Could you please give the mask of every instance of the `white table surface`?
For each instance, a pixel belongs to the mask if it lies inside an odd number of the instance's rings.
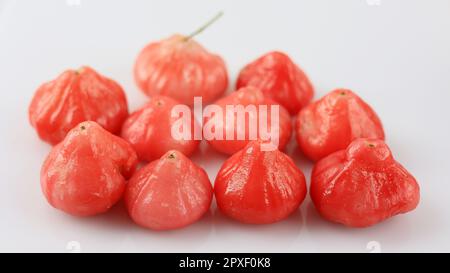
[[[72,250],[87,252],[103,251],[168,252],[368,252],[372,250],[386,252],[450,251],[450,121],[450,0],[420,1],[402,0],[228,1],[125,1],[97,0],[20,1],[0,0],[0,251],[65,252]],[[121,203],[105,215],[89,218],[76,218],[51,208],[41,194],[39,179],[40,167],[51,147],[40,141],[28,121],[27,108],[34,91],[42,82],[52,79],[64,70],[87,64],[118,81],[126,90],[132,111],[147,100],[133,82],[132,67],[137,53],[146,43],[166,37],[176,32],[189,33],[220,10],[225,12],[224,17],[196,39],[209,49],[222,55],[227,64],[233,85],[240,67],[269,50],[280,49],[288,53],[309,75],[316,89],[316,99],[335,87],[350,87],[371,104],[382,119],[387,135],[387,141],[396,157],[419,181],[421,188],[421,201],[417,210],[366,229],[353,229],[326,222],[319,217],[308,197],[300,210],[285,221],[273,225],[256,226],[239,224],[219,214],[214,204],[208,215],[199,222],[185,229],[166,232],[155,232],[139,228],[127,216]],[[193,159],[207,170],[212,181],[225,157],[203,146]],[[289,151],[309,179],[312,164],[304,159],[292,142]]]

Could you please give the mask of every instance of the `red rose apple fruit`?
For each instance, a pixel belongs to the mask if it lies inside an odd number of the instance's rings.
[[[172,110],[181,103],[171,98],[163,96],[153,96],[150,100],[144,107],[131,114],[123,124],[121,136],[132,145],[141,160],[151,161],[159,158],[170,150],[177,150],[188,156],[196,150],[200,142],[194,139],[194,130],[201,131],[200,125],[195,121],[192,111],[189,111],[190,115],[187,120],[178,115],[176,116],[172,115]],[[172,128],[178,125],[188,130],[186,138],[175,138],[172,134]],[[175,124],[180,122],[184,124]]]
[[[161,158],[150,163],[137,171],[129,181],[125,193],[125,201],[130,217],[138,224],[144,227],[155,230],[166,230],[180,228],[193,223],[200,219],[209,209],[212,200],[213,192],[210,181],[205,171],[196,165],[188,158],[180,152],[172,150],[164,154]]]
[[[216,177],[214,189],[217,204],[221,212],[230,217],[241,222],[255,224],[262,224],[271,223],[282,220],[297,210],[304,199],[307,191],[306,187],[305,178],[301,170],[297,168],[291,158],[285,154],[277,150],[263,150],[261,141],[252,141],[243,149],[232,156],[224,163]]]
[[[205,26],[188,36],[178,35],[174,35],[166,39],[148,44],[139,54],[136,61],[134,69],[134,74],[135,80],[140,89],[148,96],[163,95],[171,97],[187,105],[193,105],[193,97],[202,97],[203,102],[207,103],[216,99],[226,91],[228,84],[228,77],[226,67],[224,62],[220,56],[210,53],[201,45],[192,38],[218,18],[221,14],[218,15]]]
[[[291,114],[295,114],[309,103],[315,93],[312,85],[306,74],[284,53],[276,51],[272,51],[262,56],[244,67],[239,74],[237,82],[237,89],[242,87],[251,85],[256,87],[262,91],[264,95],[279,103],[287,109]]]
[[[217,101],[213,105],[217,106],[222,114],[221,116],[215,116],[216,112],[212,111],[210,116],[205,116],[203,131],[206,139],[213,148],[218,151],[227,154],[233,154],[242,149],[252,140],[261,139],[261,123],[266,125],[266,132],[272,132],[272,135],[266,137],[272,137],[277,138],[278,148],[283,150],[291,137],[292,128],[290,116],[286,109],[276,103],[272,100],[264,96],[262,92],[254,87],[250,86],[244,87]],[[226,118],[227,107],[231,106],[253,107],[257,111],[249,111],[240,115],[236,110],[232,116],[232,120]],[[272,110],[271,106],[275,106],[279,107],[279,111],[277,115],[279,121],[272,120]],[[207,132],[213,132],[215,136],[208,139]],[[253,138],[251,132],[251,125],[256,133]],[[259,111],[261,106],[265,106],[267,111]]]
[[[79,124],[70,131],[62,142],[54,146],[44,163],[41,170],[41,185],[43,193],[50,204],[54,207],[72,215],[87,216],[103,213],[113,206],[121,197],[125,188],[126,180],[132,175],[138,162],[137,157],[130,144],[105,130],[95,122],[87,121]]]
[[[39,87],[34,96],[29,107],[29,120],[41,139],[53,145],[62,141],[68,132],[79,123],[88,120],[97,122],[104,128],[112,133],[119,133],[122,124],[128,114],[127,102],[124,91],[119,84],[112,80],[101,75],[91,68],[86,66],[76,70],[68,70],[64,72],[54,80],[45,83]]]
[[[420,197],[419,187],[414,177],[401,165],[394,159],[389,148],[382,140],[368,139],[356,139],[346,149],[333,153],[316,163],[312,173],[310,195],[318,212],[327,220],[353,227],[365,227],[373,225],[395,215],[411,211],[418,205]]]
[[[350,90],[344,89],[338,89],[329,93],[319,100],[309,105],[300,111],[297,117],[296,124],[296,139],[299,146],[303,153],[311,159],[316,161],[336,151],[344,149],[354,140],[358,138],[375,138],[383,140],[385,136],[381,122],[377,115],[367,103]]]

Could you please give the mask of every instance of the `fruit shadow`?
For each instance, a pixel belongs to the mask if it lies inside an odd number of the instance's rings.
[[[217,208],[215,208],[213,220],[214,226],[214,236],[217,238],[221,238],[221,245],[216,246],[215,251],[223,251],[232,248],[242,252],[257,252],[266,249],[284,249],[294,242],[301,234],[304,222],[302,212],[299,210],[296,211],[287,218],[278,222],[270,224],[249,224],[241,223],[226,216]],[[246,241],[251,242],[251,244],[246,244]],[[272,239],[276,237],[275,241]]]
[[[95,249],[91,251],[104,251],[108,249],[113,252],[116,251],[124,251],[121,249],[132,249],[137,252],[153,252],[192,251],[196,246],[200,246],[211,235],[212,227],[212,212],[208,211],[200,220],[186,227],[172,230],[162,231],[151,230],[138,225],[129,217],[123,202],[121,201],[111,208],[111,210],[104,214],[92,217],[85,218],[81,218],[81,224],[86,225],[91,229],[102,231],[102,237],[107,238],[115,237],[115,242],[107,242],[102,249]],[[102,238],[96,237],[103,242]],[[88,246],[85,240],[84,245]]]
[[[348,227],[341,224],[331,222],[325,219],[319,214],[309,197],[305,202],[305,228],[307,232],[317,239],[317,244],[324,246],[330,251],[336,251],[340,252],[344,251],[341,244],[354,244],[350,249],[356,249],[360,248],[360,252],[371,252],[370,243],[374,241],[384,246],[387,252],[390,245],[394,249],[398,249],[399,246],[413,239],[413,233],[411,229],[412,225],[411,220],[403,215],[395,216],[372,226],[363,228]]]

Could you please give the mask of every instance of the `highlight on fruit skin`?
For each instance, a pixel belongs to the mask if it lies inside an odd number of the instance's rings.
[[[205,171],[180,152],[175,150],[170,150],[159,159],[151,162],[136,172],[128,182],[124,197],[125,204],[127,208],[129,216],[139,225],[152,230],[167,230],[181,228],[191,224],[197,221],[209,210],[213,195],[212,187],[209,179]]]
[[[314,93],[314,89],[307,75],[301,70],[299,66],[295,64],[287,54],[279,51],[273,51],[267,53],[248,64],[240,71],[236,85],[237,89],[247,86],[254,86],[262,91],[264,95],[279,103],[284,107],[292,114],[297,114],[299,110],[306,106],[312,100]]]
[[[122,127],[121,137],[128,141],[133,147],[141,160],[150,161],[157,159],[170,150],[177,150],[188,156],[192,154],[198,148],[200,141],[194,138],[194,130],[201,131],[200,125],[196,122],[193,112],[190,112],[190,122],[185,119],[181,119],[183,123],[183,128],[190,128],[190,137],[185,139],[175,139],[172,135],[172,126],[179,122],[180,117],[176,116],[172,116],[172,110],[180,103],[172,98],[158,95],[150,98],[149,102],[141,108],[131,114],[125,121]]]
[[[347,89],[336,89],[323,97],[317,101],[310,104],[304,108],[298,113],[295,124],[296,140],[302,152],[309,158],[316,161],[334,152],[344,149],[354,140],[358,138],[374,138],[384,140],[385,136],[381,121],[373,109],[355,93]]]
[[[84,66],[77,70],[66,70],[55,79],[45,83],[40,86],[35,93],[29,106],[29,119],[31,124],[36,130],[41,139],[53,145],[62,141],[68,132],[79,123],[88,120],[95,121],[104,128],[112,133],[119,133],[122,124],[128,114],[128,108],[125,94],[121,86],[113,80],[101,75],[90,67]]]
[[[318,161],[314,167],[311,177],[310,196],[318,212],[327,220],[352,227],[366,227],[374,225],[393,216],[411,211],[417,207],[420,199],[420,189],[414,177],[400,164],[394,159],[389,148],[381,139],[355,139],[345,150],[338,151]]]
[[[214,191],[218,207],[223,214],[240,222],[252,224],[264,224],[273,223],[284,219],[296,211],[305,198],[307,192],[305,178],[301,170],[297,167],[289,156],[277,150],[273,150],[267,151],[261,148],[264,141],[257,140],[251,142],[243,149],[230,157],[222,166],[217,175],[214,186]]]
[[[79,124],[70,131],[62,142],[53,147],[46,159],[41,169],[41,188],[48,202],[54,207],[67,213],[77,216],[87,216],[99,214],[107,211],[121,198],[125,188],[126,180],[132,176],[138,162],[137,156],[131,146],[124,140],[110,133],[94,122],[88,121]]]
[[[265,121],[268,132],[272,132],[278,139],[278,145],[278,149],[283,150],[291,138],[292,130],[291,118],[287,110],[269,98],[265,97],[260,90],[252,86],[248,86],[231,93],[231,94],[214,102],[213,105],[218,106],[223,114],[222,118],[213,116],[204,118],[203,128],[204,135],[208,128],[215,132],[222,132],[221,138],[207,139],[208,143],[216,150],[225,154],[231,155],[242,149],[251,141],[261,138],[260,123]],[[239,122],[238,113],[234,112],[234,123],[227,121],[226,117],[227,107],[237,105],[245,107],[254,106],[257,111],[255,117],[257,129],[257,133],[256,138],[251,138],[249,124],[251,121],[250,114],[246,113],[244,122]],[[272,106],[279,106],[278,122],[272,124]],[[259,112],[259,106],[267,106],[267,111]],[[238,139],[238,132],[244,135],[244,139]],[[229,135],[234,135],[233,139],[228,138]]]

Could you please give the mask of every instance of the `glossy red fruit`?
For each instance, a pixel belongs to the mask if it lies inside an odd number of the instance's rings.
[[[256,87],[262,91],[264,95],[279,103],[287,109],[291,114],[295,114],[309,103],[315,93],[312,85],[306,74],[285,54],[277,51],[273,51],[262,56],[244,67],[241,71],[238,77],[237,84],[238,89],[242,87],[251,85]]]
[[[204,103],[210,102],[217,98],[225,92],[228,84],[228,78],[225,64],[221,57],[209,52],[194,40],[182,35],[174,35],[167,39],[149,44],[142,50],[137,58],[134,69],[134,73],[135,79],[140,89],[149,96],[159,95],[163,95],[171,97],[187,105],[192,105],[194,96],[202,97]]]
[[[123,124],[121,136],[132,145],[141,160],[151,161],[160,157],[170,150],[177,150],[188,156],[194,152],[198,147],[200,141],[194,139],[194,129],[201,132],[200,125],[195,121],[193,113],[191,111],[190,122],[178,116],[172,116],[172,110],[177,106],[181,104],[175,100],[164,96],[156,96],[150,98],[150,102],[140,109],[130,115]],[[172,136],[172,127],[176,125],[179,121],[183,122],[182,126],[189,129],[190,137],[185,139],[177,139]]]
[[[281,106],[270,99],[265,97],[261,91],[253,87],[249,86],[240,89],[226,97],[219,100],[214,103],[223,112],[222,117],[218,116],[205,117],[204,126],[204,133],[209,132],[209,128],[215,132],[222,132],[221,139],[216,138],[212,139],[208,139],[206,135],[205,136],[211,146],[218,151],[227,154],[233,154],[242,149],[252,140],[261,138],[259,123],[262,122],[266,124],[268,132],[274,132],[274,135],[278,137],[278,148],[282,151],[290,139],[292,130],[291,119],[289,113]],[[234,122],[227,122],[226,115],[226,110],[227,106],[235,106],[240,105],[244,107],[251,106],[256,107],[257,112],[253,115],[257,133],[255,138],[251,138],[249,123],[252,120],[249,114],[245,114],[245,122],[239,122],[237,111],[234,114]],[[272,104],[279,106],[278,123],[273,122],[275,126],[272,127],[271,108]],[[259,106],[267,106],[267,111],[259,112]],[[244,137],[239,140],[238,136],[241,132]],[[227,135],[234,136],[231,140]]]
[[[311,183],[310,194],[316,208],[325,219],[353,227],[365,227],[373,225],[390,217],[413,210],[418,205],[420,197],[419,187],[413,176],[401,165],[394,159],[388,146],[382,140],[368,139],[357,139],[350,144],[347,149],[336,152],[319,161],[313,169]]]
[[[301,170],[297,168],[292,160],[285,154],[275,149],[270,151],[262,150],[261,141],[252,141],[242,150],[230,157],[223,165],[217,175],[214,186],[214,190],[217,204],[222,213],[232,218],[245,223],[262,224],[275,222],[285,218],[298,209],[305,197],[306,193],[306,187],[305,178]]]
[[[72,215],[83,216],[93,215],[105,212],[115,204],[121,197],[125,188],[126,180],[132,175],[138,162],[137,157],[131,146],[124,140],[110,133],[94,122],[87,121],[79,124],[71,130],[63,141],[54,147],[43,164],[41,171],[41,184],[42,190],[49,203],[54,207]]]
[[[309,105],[300,111],[297,117],[296,124],[296,139],[300,148],[304,154],[313,160],[318,160],[336,151],[344,149],[354,140],[358,138],[375,138],[384,140],[384,133],[381,121],[371,107],[353,92],[346,89],[338,89],[329,93],[319,100]]]
[[[55,79],[40,86],[36,92],[29,107],[29,119],[41,139],[54,145],[62,141],[68,132],[79,123],[86,120],[95,121],[107,130],[113,133],[118,133],[124,120],[128,114],[127,102],[123,89],[114,81],[101,75],[89,67],[83,67],[77,70],[67,70]]]
[[[130,217],[138,224],[149,229],[160,230],[164,230],[180,228],[193,223],[201,218],[209,209],[212,199],[213,193],[211,184],[205,171],[201,168],[197,166],[188,158],[178,151],[173,150],[168,152],[159,159],[154,161],[137,171],[129,181],[127,187],[125,194],[125,201]]]

